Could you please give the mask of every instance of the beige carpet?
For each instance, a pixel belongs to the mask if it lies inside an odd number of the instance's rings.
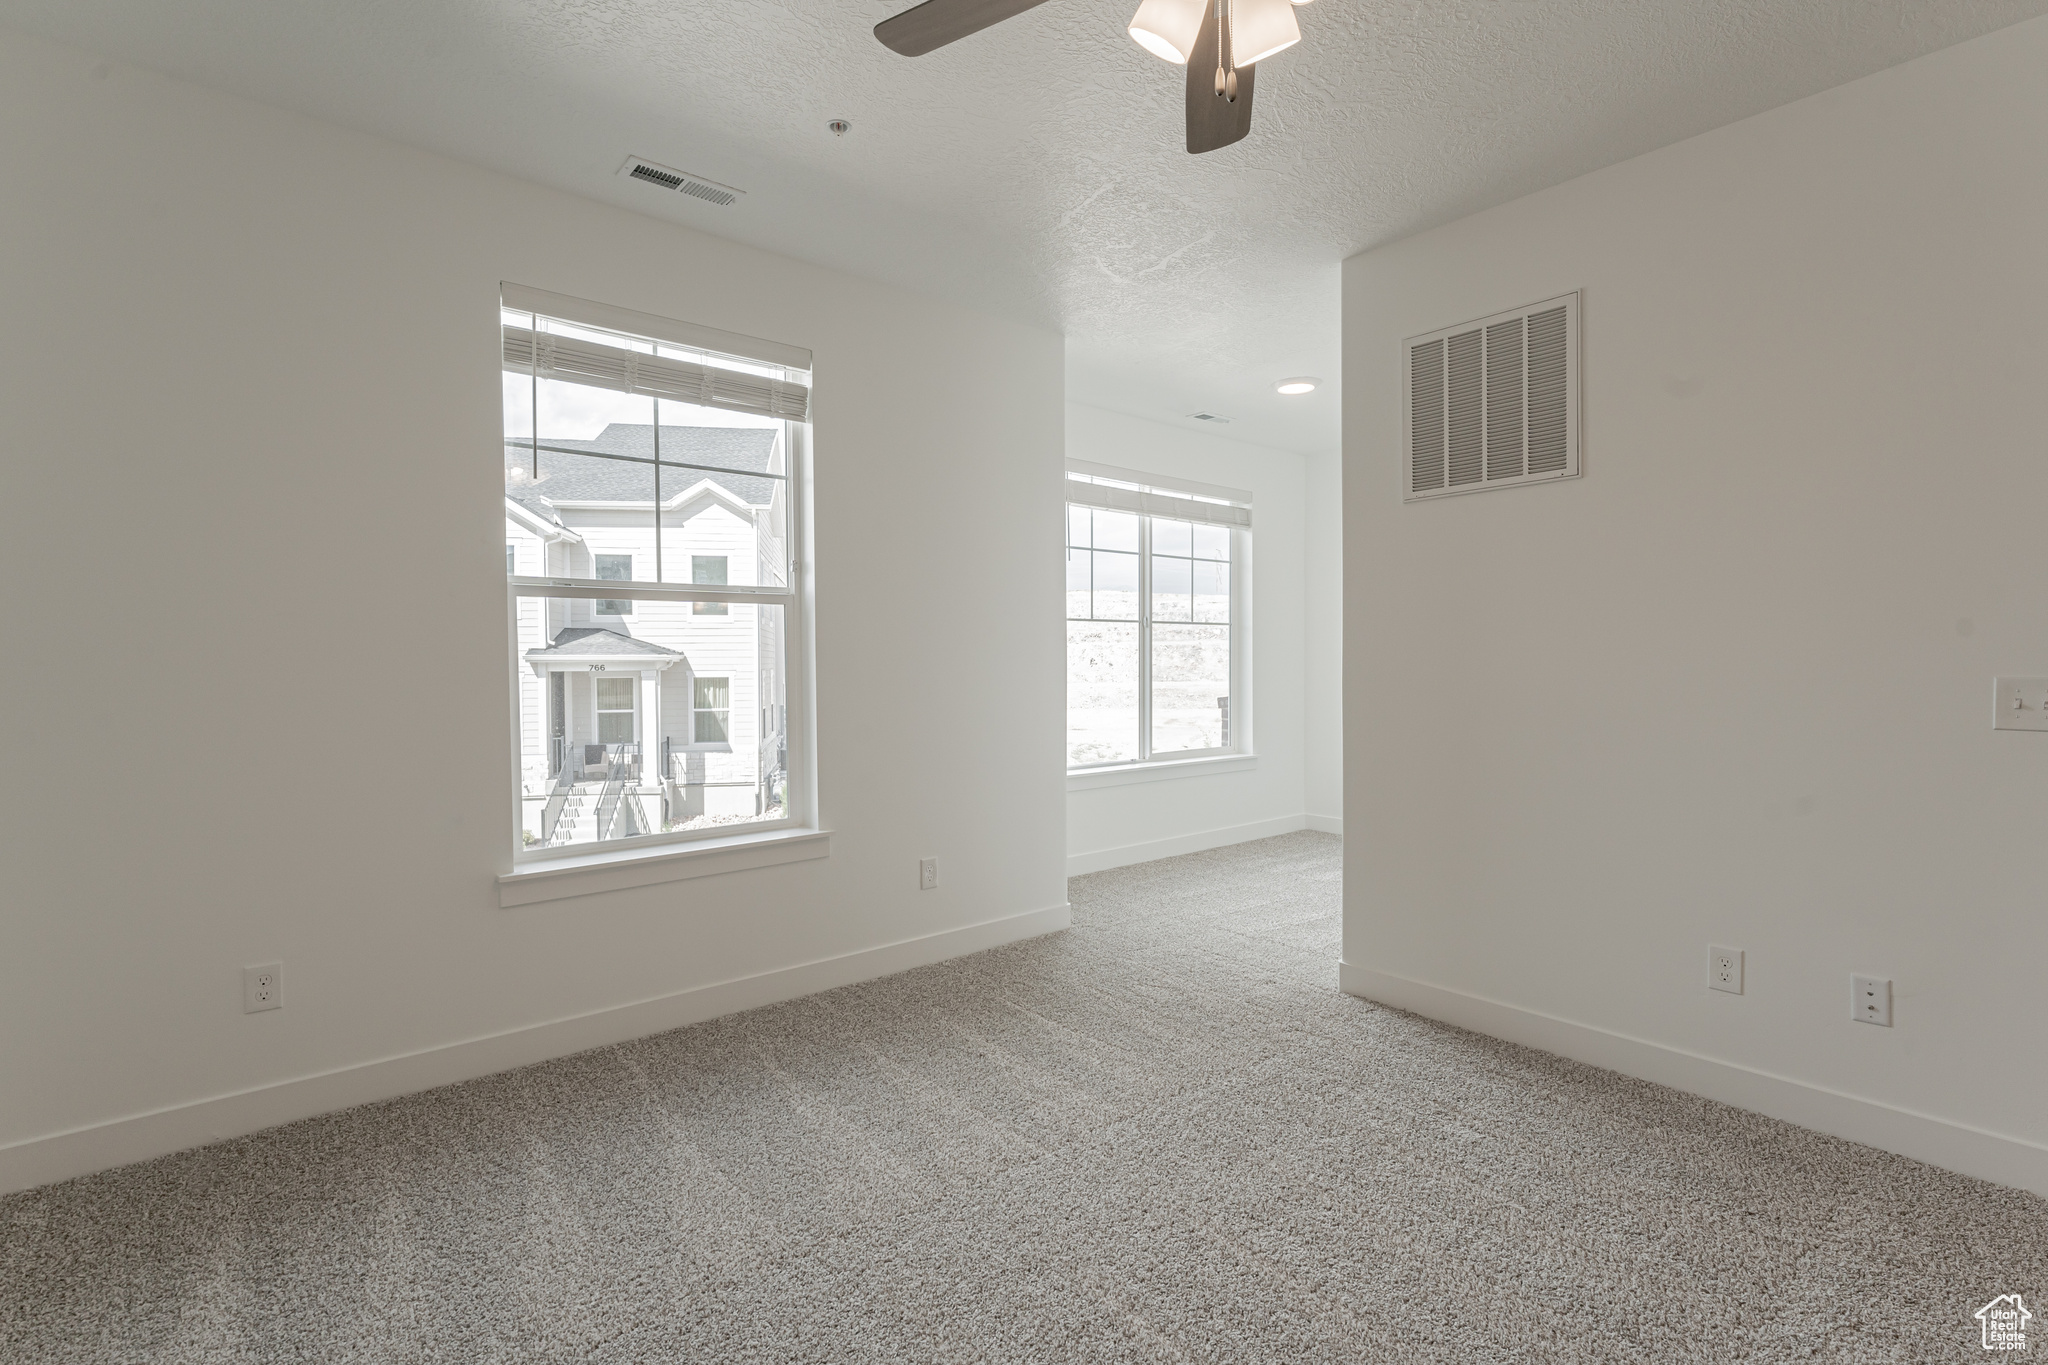
[[[1345,998],[1334,989],[1340,865],[1336,839],[1303,834],[1076,879],[1069,933],[643,1041],[0,1200],[0,1361],[15,1362],[439,1361],[1384,1362],[1950,1361],[1984,1359],[1971,1313],[1998,1293],[2048,1294],[2048,1202]]]

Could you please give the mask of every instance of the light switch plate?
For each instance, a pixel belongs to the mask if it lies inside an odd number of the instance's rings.
[[[1995,680],[1994,728],[2007,730],[2048,731],[2048,677],[2000,677]]]

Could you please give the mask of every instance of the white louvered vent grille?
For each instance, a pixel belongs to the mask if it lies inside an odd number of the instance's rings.
[[[629,157],[620,168],[620,175],[669,191],[674,191],[721,206],[731,206],[745,192],[638,157]]]
[[[1405,499],[1413,500],[1578,475],[1578,293],[1405,340],[1403,378]]]

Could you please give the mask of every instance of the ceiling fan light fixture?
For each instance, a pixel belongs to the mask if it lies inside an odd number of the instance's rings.
[[[1240,68],[1250,66],[1295,44],[1300,40],[1300,32],[1290,0],[1233,0],[1229,6],[1231,49],[1234,65]]]
[[[1153,54],[1175,64],[1184,64],[1188,61],[1210,0],[1143,0],[1128,28],[1133,39]]]

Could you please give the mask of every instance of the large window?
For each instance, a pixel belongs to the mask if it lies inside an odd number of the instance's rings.
[[[786,718],[809,713],[791,694],[804,602],[797,591],[808,442],[809,353],[788,347],[508,286],[503,293],[504,485],[519,760],[515,849],[528,859],[605,844],[631,846],[797,824],[811,809],[799,767],[809,751]]]
[[[1066,558],[1068,619],[1068,765],[1077,770],[1243,752],[1248,717],[1241,703],[1242,568],[1249,552],[1250,494],[1093,465],[1077,465],[1068,471]]]

